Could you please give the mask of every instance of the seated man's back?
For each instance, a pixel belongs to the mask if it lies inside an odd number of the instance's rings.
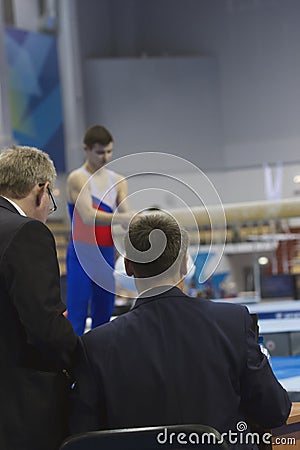
[[[77,372],[77,383],[73,395],[73,411],[71,421],[71,432],[102,429],[192,423],[208,424],[221,432],[236,431],[238,421],[253,422],[262,427],[271,428],[283,425],[289,413],[290,402],[286,392],[277,381],[266,358],[261,352],[252,329],[252,318],[244,306],[221,303],[214,303],[208,300],[187,297],[173,282],[173,275],[154,287],[141,291],[141,266],[139,262],[134,274],[138,289],[141,293],[133,309],[110,323],[95,329],[82,337],[82,353]],[[152,220],[145,217],[132,224],[130,230],[135,227],[143,227],[143,220]],[[164,224],[154,218],[151,226],[163,229]],[[127,261],[127,273],[131,273],[131,263]],[[171,239],[175,230],[169,230]],[[149,281],[149,266],[146,274]]]

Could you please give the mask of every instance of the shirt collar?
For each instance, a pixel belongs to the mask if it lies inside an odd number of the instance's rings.
[[[185,295],[180,289],[175,286],[163,285],[165,286],[161,286],[145,290],[137,297],[131,308],[132,309],[136,308],[142,304],[147,303],[151,301],[164,298],[175,297],[185,297]]]
[[[20,208],[20,206],[15,203],[15,202],[8,198],[4,196],[2,197],[5,198],[8,202],[12,204],[17,211],[18,211],[20,215],[25,216],[26,216],[25,212]]]
[[[169,290],[174,286],[171,285],[164,285],[160,286],[153,287],[146,289],[139,293],[137,299],[140,298],[144,298],[151,297],[162,294],[163,293]]]

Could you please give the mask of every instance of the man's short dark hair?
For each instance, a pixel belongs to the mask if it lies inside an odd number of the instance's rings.
[[[113,138],[110,132],[103,126],[99,125],[95,125],[87,129],[86,133],[85,133],[83,142],[88,148],[92,148],[97,143],[103,146],[107,146],[109,143],[113,142]]]
[[[134,219],[130,224],[128,232],[125,236],[125,244],[126,258],[131,261],[135,269],[136,276],[140,278],[146,278],[156,276],[162,274],[169,269],[172,273],[176,273],[179,269],[182,259],[187,250],[188,244],[188,235],[186,231],[180,227],[176,220],[170,215],[166,213],[152,213],[144,216],[140,216]],[[135,256],[135,250],[141,252],[145,252],[151,248],[149,237],[154,230],[161,230],[166,238],[166,245],[164,250],[160,256],[151,262],[143,262]],[[154,242],[159,246],[158,240],[154,236]]]

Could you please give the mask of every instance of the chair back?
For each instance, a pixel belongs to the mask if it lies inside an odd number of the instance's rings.
[[[209,426],[196,424],[189,424],[185,425],[171,425],[150,427],[121,429],[88,432],[72,436],[66,440],[59,450],[159,450],[171,449],[173,450],[198,449],[196,448],[207,449],[217,448],[225,450],[229,448],[218,431]]]

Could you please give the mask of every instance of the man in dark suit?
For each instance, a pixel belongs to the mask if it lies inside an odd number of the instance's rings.
[[[30,147],[14,147],[0,153],[0,297],[1,301],[0,332],[0,448],[4,450],[57,450],[65,434],[65,420],[70,371],[77,343],[77,339],[70,323],[63,315],[65,306],[61,300],[59,270],[54,239],[52,234],[45,224],[48,214],[56,209],[51,191],[56,175],[54,165],[46,153]]]
[[[208,300],[188,297],[182,291],[186,265],[187,235],[168,214],[155,214],[137,217],[131,224],[125,239],[126,258],[125,263],[127,274],[134,276],[139,295],[132,310],[109,323],[95,329],[82,337],[81,356],[76,372],[77,383],[73,392],[71,426],[72,433],[90,430],[175,424],[200,423],[212,426],[223,433],[238,432],[237,426],[238,422],[254,423],[268,429],[282,425],[288,417],[291,405],[287,393],[277,381],[266,358],[261,352],[252,329],[252,320],[245,306],[213,302]]]

